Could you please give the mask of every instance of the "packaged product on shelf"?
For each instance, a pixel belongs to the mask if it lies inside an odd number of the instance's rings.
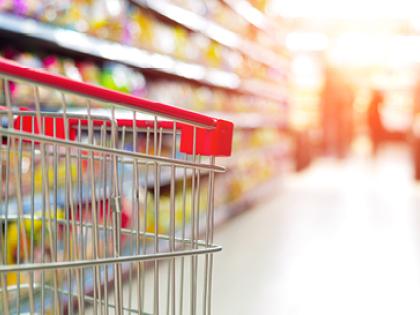
[[[154,100],[165,103],[171,103],[177,106],[182,106],[186,107],[186,106],[190,105],[187,98],[181,98],[179,94],[183,91],[182,87],[182,83],[165,80],[154,80],[156,81],[151,81],[148,85],[147,93],[147,97]]]
[[[127,16],[126,15],[126,7],[127,3],[126,0],[93,0],[90,7],[89,33],[98,37],[115,41],[125,42]]]
[[[238,52],[234,50],[223,47],[222,53],[223,67],[224,69],[235,72],[236,73],[240,72],[243,66],[244,59],[242,55]]]
[[[34,220],[22,220],[20,232],[16,218],[18,207],[15,190],[11,189],[6,190],[8,194],[8,220],[0,220],[1,228],[0,233],[7,233],[7,264],[13,264],[28,254],[25,249],[31,241],[35,262],[47,262],[53,260],[54,248],[61,248],[69,245],[70,255],[73,247],[80,243],[84,244],[84,252],[87,258],[92,258],[96,256],[95,250],[103,254],[111,253],[111,242],[112,235],[103,230],[99,230],[97,244],[94,243],[93,228],[88,226],[84,227],[84,233],[77,233],[78,239],[68,238],[72,234],[65,233],[66,229],[80,228],[76,225],[64,226],[62,222],[74,218],[76,222],[92,222],[93,210],[97,216],[98,224],[104,225],[111,215],[109,200],[101,199],[110,188],[112,179],[104,174],[112,174],[111,170],[103,170],[96,180],[95,192],[96,202],[92,205],[90,179],[91,173],[88,169],[86,163],[81,164],[82,169],[80,173],[77,171],[75,162],[71,163],[70,174],[65,163],[59,159],[59,164],[57,168],[51,166],[46,169],[41,169],[41,164],[27,165],[23,169],[34,169],[33,177],[22,174],[22,189],[25,191],[35,186],[33,198],[28,192],[28,198],[22,199],[22,210],[24,214],[34,212]],[[132,221],[131,201],[133,185],[129,180],[133,178],[129,168],[126,168],[120,184],[121,194],[121,227],[126,228]],[[8,273],[7,285],[16,285],[18,278],[18,273]],[[143,203],[145,191],[140,184],[137,191],[140,201],[139,208],[144,209]],[[29,282],[28,278],[21,275],[20,280],[21,285]],[[40,272],[35,272],[34,282],[38,284]],[[125,248],[126,237],[122,237],[121,247]],[[46,217],[46,224],[42,231],[44,211]],[[54,207],[55,211],[44,208],[46,204]],[[50,195],[44,196],[47,191],[46,184],[50,189]],[[60,261],[65,260],[61,255],[54,258]],[[12,156],[9,163],[16,161],[16,157]],[[47,182],[42,178],[46,173],[48,177]],[[47,283],[52,279],[48,277],[44,279]],[[5,215],[2,207],[0,214]],[[3,155],[1,161],[6,160]],[[25,164],[25,155],[22,160]],[[66,250],[59,253],[65,254]],[[45,233],[43,239],[41,233]],[[118,166],[124,168],[123,164]],[[59,192],[55,195],[53,191]],[[40,251],[43,245],[43,252]]]
[[[170,55],[180,59],[199,63],[212,67],[233,71],[245,77],[276,80],[280,77],[275,71],[270,73],[268,68],[260,63],[249,58],[243,58],[239,52],[211,40],[207,35],[188,30],[182,26],[175,26],[167,22],[163,22],[149,11],[126,0],[96,0],[90,1],[72,0],[66,0],[50,3],[36,0],[32,1],[3,1],[0,10],[8,10],[19,14],[33,17],[39,20],[90,34],[97,37]],[[177,1],[177,5],[184,7],[207,19],[213,20],[225,27],[243,36],[247,36],[248,23],[235,13],[227,6],[219,1]]]
[[[17,15],[36,16],[37,14],[40,10],[43,4],[39,1],[21,0],[5,0],[7,1],[2,1],[0,5],[0,9],[6,11],[10,11]]]
[[[248,23],[220,1],[218,0],[174,0],[173,3],[179,7],[195,13],[210,21],[217,23],[223,27],[240,34],[245,35],[247,32],[248,27]]]
[[[210,41],[206,49],[204,57],[205,64],[212,67],[218,68],[221,66],[222,60],[222,49],[221,45],[213,41]]]
[[[3,51],[3,55],[26,65],[46,69],[51,72],[62,74],[74,79],[101,85],[106,87],[140,96],[146,96],[152,99],[200,111],[250,112],[254,112],[257,107],[259,112],[271,115],[283,112],[285,107],[277,102],[259,97],[228,92],[223,90],[200,86],[186,82],[163,80],[155,80],[148,82],[147,88],[145,78],[140,71],[118,63],[108,62],[102,65],[88,60],[76,60],[69,58],[61,58],[55,55],[48,55],[22,52],[7,49]],[[12,97],[16,98],[17,103],[26,106],[32,104],[33,91],[26,87],[21,92],[18,84],[10,82]],[[41,88],[41,100],[50,100],[48,105],[52,109],[60,103],[60,94],[56,92],[49,92]],[[73,95],[69,101],[75,104],[82,104],[83,100]]]
[[[189,46],[189,32],[184,28],[179,26],[175,26],[173,30],[174,34],[174,40],[175,44],[174,55],[176,58],[183,59],[188,59],[188,50],[192,48],[190,47]],[[194,60],[194,58],[190,58],[190,60]],[[194,49],[193,46],[192,49]]]
[[[148,14],[136,6],[131,6],[129,9],[129,26],[128,26],[131,39],[130,44],[134,46],[146,48],[151,49],[153,48],[154,34],[154,24],[152,16]]]
[[[46,70],[52,73],[58,74],[62,74],[64,72],[63,67],[63,65],[61,61],[57,56],[53,55],[48,55],[42,59],[42,67]]]
[[[207,48],[210,44],[210,39],[202,34],[200,33],[193,32],[189,33],[188,41],[186,49],[186,59],[205,65],[206,63],[205,57],[205,52]]]
[[[12,59],[21,64],[37,68],[44,68],[50,72],[64,75],[70,78],[95,84],[100,84],[106,87],[139,96],[143,96],[146,91],[146,80],[142,73],[138,70],[119,64],[110,62],[106,63],[102,66],[91,61],[87,60],[77,60],[69,58],[62,58],[55,55],[45,55],[42,53],[37,54],[25,52],[19,52],[9,49],[5,49],[1,54],[7,58]],[[27,86],[22,86],[12,81],[10,83],[12,95],[16,100],[17,105],[27,106],[33,103],[33,91]],[[48,100],[48,106],[52,108],[60,102],[60,92],[47,90],[40,88],[41,101]],[[78,96],[71,96],[70,103],[77,104],[81,104],[84,102]]]
[[[101,69],[94,62],[88,61],[79,61],[77,64],[81,77],[84,82],[86,82],[99,85],[101,81]]]
[[[131,93],[138,96],[144,95],[146,83],[144,76],[139,71],[120,64],[114,63],[106,63],[101,73],[101,77],[100,82],[102,86],[115,90],[121,91],[122,92]]]
[[[176,47],[176,29],[175,29],[168,25],[155,20],[154,24],[153,43],[153,49],[159,52],[170,55],[174,55]]]
[[[76,64],[74,60],[69,58],[66,58],[62,60],[63,66],[63,74],[67,77],[77,81],[81,81],[82,79],[82,77]]]
[[[27,106],[33,103],[33,95],[34,91],[30,86],[13,82],[9,82],[9,87],[11,91],[12,100],[15,100],[14,104],[23,106]],[[17,62],[21,64],[29,67],[42,68],[42,60],[34,54],[30,53],[16,53],[13,57]]]
[[[142,73],[138,70],[131,69],[131,71],[127,73],[130,85],[130,94],[143,97],[145,96],[147,87],[146,84],[147,83],[145,78]]]
[[[11,11],[13,8],[13,2],[15,1],[11,0],[2,0],[4,1],[0,1],[0,10],[3,11]]]
[[[195,92],[192,100],[192,104],[194,104],[194,110],[201,111],[210,111],[212,106],[208,106],[211,104],[212,92],[208,87],[201,86],[203,87],[196,87]]]
[[[28,67],[40,68],[43,66],[42,61],[39,57],[33,54],[33,53],[24,52],[22,53],[18,53],[14,56],[13,57],[17,62]]]
[[[2,220],[2,230],[0,233],[8,233],[5,236],[7,240],[7,249],[6,258],[7,264],[15,264],[19,260],[23,260],[29,257],[28,249],[31,241],[34,249],[33,254],[33,258],[35,262],[48,261],[52,259],[52,246],[55,246],[49,241],[45,241],[43,251],[41,251],[42,219],[41,211],[37,211],[34,213],[35,221],[28,220],[24,220],[20,223],[21,228],[19,229],[16,220],[11,218],[8,222]],[[29,284],[31,280],[38,284],[41,280],[41,272],[39,271],[34,272],[34,279],[30,279],[28,273],[23,273],[11,272],[7,274],[7,285],[12,286],[17,284],[19,278],[19,284],[22,285]],[[59,220],[65,217],[62,209],[57,209],[54,216]],[[47,240],[50,240],[51,231],[47,228],[45,231],[45,236]],[[51,275],[46,275],[44,279],[47,283],[51,280]],[[20,249],[20,255],[18,255],[18,245]],[[57,243],[61,242],[57,238]],[[62,257],[57,257],[58,259],[62,259]]]
[[[54,15],[52,12],[49,12],[49,16],[45,16],[45,19],[50,22],[59,25],[82,32],[87,32],[89,29],[89,23],[91,16],[90,8],[91,4],[91,1],[75,0],[61,0],[56,3]]]
[[[223,111],[224,108],[226,104],[225,101],[225,95],[224,91],[217,90],[212,93],[212,102],[213,106],[212,106],[215,111]]]
[[[192,214],[192,198],[191,177],[186,182],[186,189],[183,188],[183,180],[181,179],[176,183],[175,208],[175,222],[176,230],[182,233],[183,226],[183,222],[189,222]],[[170,198],[169,187],[162,187],[160,192],[161,196],[159,202],[159,233],[168,233],[170,226]],[[205,220],[204,216],[207,208],[205,203],[206,201],[205,197],[208,183],[204,179],[200,184],[200,196],[197,200],[203,203],[195,206],[199,214],[202,218],[198,220]],[[155,218],[153,202],[149,201],[147,211],[147,230],[150,234],[155,232],[155,228],[154,224]],[[187,231],[183,231],[188,233],[188,228],[190,227],[184,227]],[[152,195],[149,196],[151,201],[153,200]],[[183,197],[185,192],[185,198]]]
[[[77,66],[75,60],[68,58],[64,58],[61,60],[62,64],[62,74],[74,80],[81,81],[82,81],[82,77],[78,67]],[[68,95],[66,98],[67,102],[71,104],[82,104],[85,102],[84,101],[83,97],[76,95]],[[55,93],[57,98],[56,105],[63,103],[60,100],[61,95],[58,94],[60,93]],[[57,91],[55,91],[49,90],[53,93]]]

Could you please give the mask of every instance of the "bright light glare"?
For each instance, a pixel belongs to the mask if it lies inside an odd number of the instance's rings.
[[[267,12],[275,15],[279,15],[289,17],[329,18],[339,18],[343,19],[354,18],[409,18],[420,17],[420,1],[416,0],[354,0],[350,1],[346,0],[319,0],[315,1],[311,0],[272,0],[271,6]]]
[[[292,64],[292,79],[294,83],[298,86],[302,88],[318,88],[321,83],[321,70],[316,60],[309,56],[303,55],[298,55],[293,59]]]
[[[249,2],[244,0],[239,0],[241,1],[234,1],[232,2],[235,7],[235,9],[246,17],[248,21],[249,21],[258,27],[264,28],[266,27],[266,23],[264,15],[258,10],[253,7]]]
[[[286,46],[289,50],[294,51],[321,51],[325,50],[328,46],[328,38],[325,34],[313,32],[295,32],[287,35],[286,40]]]
[[[420,62],[420,37],[412,35],[384,35],[366,34],[358,32],[342,33],[337,39],[329,53],[330,60],[335,64],[362,66],[386,65],[390,66],[399,67],[412,63],[416,63]]]

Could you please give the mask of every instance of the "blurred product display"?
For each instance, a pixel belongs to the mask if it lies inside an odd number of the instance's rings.
[[[289,72],[286,51],[282,45],[273,45],[259,29],[222,1],[159,0],[155,1],[103,0],[83,1],[23,1],[0,1],[0,32],[5,38],[0,40],[0,55],[28,67],[43,69],[75,80],[102,86],[114,90],[181,107],[227,119],[235,122],[234,155],[223,163],[230,171],[216,176],[215,207],[216,223],[220,223],[248,208],[259,198],[271,180],[290,167],[294,146],[289,127],[288,115],[289,105],[287,84]],[[176,225],[181,226],[183,220],[190,220],[192,211],[192,174],[176,174]],[[160,204],[159,233],[169,233],[171,193],[170,169],[162,168],[160,176]],[[12,81],[9,86],[12,105],[23,110],[33,107],[33,90],[27,85]],[[40,89],[41,108],[53,112],[60,110],[63,100],[60,92]],[[86,107],[83,99],[76,95],[67,95],[66,99],[70,111]],[[155,232],[153,203],[149,201],[147,209],[147,233]],[[41,161],[35,160],[25,170],[35,170],[35,186],[42,183]],[[16,262],[13,252],[18,238],[8,235],[9,243],[7,257],[8,263]],[[170,155],[171,139],[163,134],[160,153]],[[125,201],[122,213],[124,222],[132,220],[132,211]],[[9,276],[6,285],[25,284],[28,280]],[[146,182],[146,200],[154,200],[154,187]],[[64,215],[67,207],[65,200],[58,200],[59,215]],[[42,197],[35,195],[35,212],[41,211]],[[137,147],[146,151],[144,139],[138,139]],[[16,227],[9,223],[7,233],[16,234]],[[207,179],[200,183],[202,193],[207,190]],[[4,178],[6,154],[1,157]],[[40,231],[35,225],[34,236],[37,241]],[[29,211],[30,205],[25,200],[24,211]],[[24,191],[29,183],[25,179],[22,184]],[[125,143],[133,143],[128,134]],[[2,187],[0,194],[6,194],[6,188]],[[13,187],[8,187],[8,194],[13,193]],[[92,109],[99,109],[93,100]],[[29,121],[23,120],[23,129]],[[127,197],[131,191],[122,191]],[[65,184],[58,181],[58,188]],[[105,202],[101,207],[108,208]],[[87,239],[88,246],[93,242]]]
[[[214,207],[214,223],[218,225],[249,209],[270,193],[274,182],[286,174],[307,170],[318,157],[341,162],[356,152],[377,161],[388,143],[397,143],[410,152],[414,180],[420,181],[420,25],[416,18],[391,17],[393,12],[382,15],[369,3],[363,4],[363,12],[374,12],[366,18],[361,11],[344,10],[341,16],[332,18],[327,5],[302,1],[248,0],[0,0],[0,57],[29,68],[40,69],[81,82],[147,99],[156,107],[168,104],[233,123],[232,155],[208,156],[195,146],[188,152],[181,150],[184,119],[158,122],[154,110],[145,110],[146,120],[140,113],[125,111],[107,112],[100,100],[91,95],[88,103],[81,90],[66,94],[45,84],[38,89],[12,75],[0,81],[0,128],[36,133],[42,130],[62,140],[71,137],[84,144],[114,145],[114,149],[140,152],[151,156],[182,160],[186,163],[209,163],[208,167],[187,171],[187,167],[164,165],[157,172],[152,161],[139,170],[125,160],[113,169],[122,173],[119,194],[101,198],[96,204],[86,196],[90,194],[109,193],[106,189],[96,191],[94,185],[71,200],[65,189],[73,190],[82,185],[73,179],[77,177],[87,181],[89,172],[97,174],[103,186],[112,170],[99,163],[99,153],[91,154],[91,165],[71,152],[79,162],[64,163],[65,150],[47,150],[47,155],[56,157],[55,165],[48,165],[22,140],[18,158],[11,149],[10,136],[0,135],[0,183],[10,183],[10,169],[19,169],[20,185],[3,184],[0,188],[0,242],[7,240],[0,254],[0,263],[14,265],[26,259],[19,250],[30,245],[33,262],[40,263],[54,255],[56,250],[73,246],[63,233],[69,233],[69,226],[58,229],[55,247],[42,240],[51,237],[39,217],[52,221],[45,212],[46,204],[54,202],[54,220],[93,220],[93,208],[98,211],[97,224],[105,226],[113,198],[121,200],[120,227],[128,234],[121,238],[121,253],[131,253],[133,245],[127,231],[136,219],[134,201],[138,202],[144,236],[155,235],[155,244],[149,239],[142,245],[150,249],[177,247],[166,239],[162,243],[157,234],[187,237],[184,230],[205,235],[207,246],[213,237],[208,231],[210,221],[205,205]],[[34,280],[14,271],[0,279],[0,294],[8,288],[24,288],[9,312],[29,311],[30,297],[28,284]],[[105,253],[113,252],[105,228],[98,238],[83,234],[87,259],[92,259],[99,247]],[[84,281],[89,299],[96,301],[99,288],[115,285],[91,271],[86,273]],[[210,136],[207,145],[211,150],[222,145],[212,138],[213,127],[220,122],[215,119],[209,129],[188,131],[190,137]],[[42,292],[42,308],[45,314],[57,313],[50,297],[45,298]],[[72,288],[62,302],[67,305],[62,311],[72,314]],[[72,120],[68,132],[59,116],[84,117],[78,121]],[[55,280],[36,270],[32,277],[50,284]],[[227,168],[227,173],[209,171],[216,164]],[[29,117],[35,109],[52,117]],[[123,267],[121,278],[131,277],[131,271]],[[111,134],[119,139],[118,145],[107,138]],[[0,310],[9,303],[7,298],[0,301]],[[143,121],[137,126],[126,122],[137,119]],[[81,129],[89,129],[89,135],[84,140]],[[197,223],[197,232],[185,222]],[[30,198],[17,198],[21,195],[32,193]],[[166,314],[178,314],[167,307]],[[54,192],[45,196],[45,190]]]
[[[54,2],[32,1],[4,2],[1,7],[2,11],[9,12],[22,16],[33,18],[41,22],[52,24],[65,28],[92,35],[97,38],[113,41],[133,47],[141,48],[175,57],[180,60],[195,62],[207,66],[234,72],[243,77],[250,77],[265,80],[276,80],[283,74],[266,64],[261,63],[261,58],[246,58],[243,52],[249,49],[237,49],[228,43],[221,43],[212,39],[212,35],[195,32],[185,28],[185,25],[176,25],[163,21],[157,16],[155,11],[159,9],[153,10],[146,5],[147,1],[99,0],[97,1],[64,1]],[[228,9],[217,1],[201,2],[202,10],[187,12],[207,20],[212,20],[226,27],[233,27],[235,32],[232,36],[247,35],[249,26],[245,21],[238,23],[241,19],[232,11]],[[185,7],[187,11],[191,5],[186,1],[174,1],[175,6],[165,1],[159,0],[158,3],[167,4],[171,8]],[[199,6],[199,1],[193,6]],[[179,14],[175,10],[173,15]],[[219,27],[222,32],[226,30]]]

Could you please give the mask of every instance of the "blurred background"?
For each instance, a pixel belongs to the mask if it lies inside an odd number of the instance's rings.
[[[220,162],[230,170],[216,179],[216,240],[225,247],[215,260],[214,293],[214,314],[420,314],[420,191],[417,183],[420,174],[420,2],[410,0],[355,0],[351,1],[323,0],[77,0],[44,1],[32,0],[1,0],[0,5],[0,55],[28,66],[41,68],[73,78],[230,120],[235,123],[234,155]],[[13,85],[12,95],[17,104],[30,97],[31,92]]]

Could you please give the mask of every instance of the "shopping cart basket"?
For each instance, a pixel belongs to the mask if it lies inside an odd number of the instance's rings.
[[[35,314],[87,313],[116,314],[211,314],[213,255],[222,248],[213,244],[214,191],[215,173],[225,171],[214,163],[216,156],[230,156],[233,125],[229,122],[76,81],[0,59],[1,94],[0,121],[0,307],[4,314],[28,313]]]

